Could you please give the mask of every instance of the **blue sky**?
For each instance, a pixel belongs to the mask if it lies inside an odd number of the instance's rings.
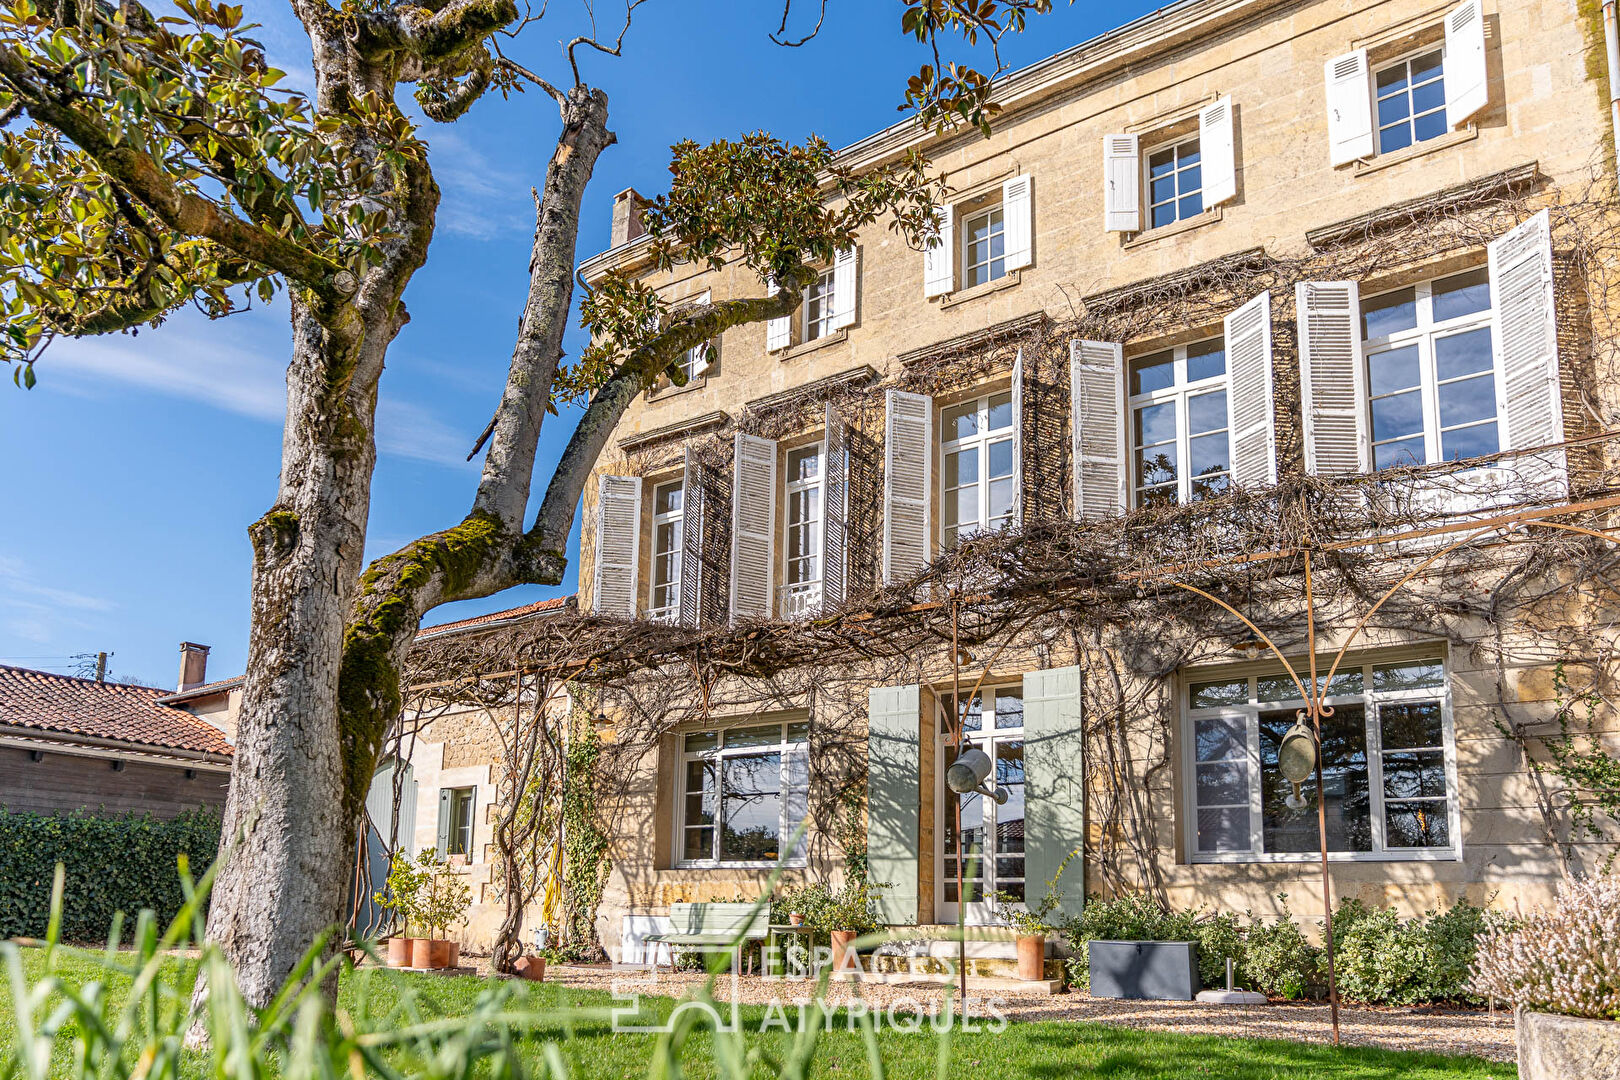
[[[249,615],[249,525],[270,505],[276,488],[288,333],[283,304],[214,322],[183,312],[155,331],[55,345],[38,367],[39,386],[26,393],[0,383],[0,460],[6,461],[0,508],[0,662],[67,672],[74,654],[110,651],[113,672],[172,686],[181,639],[212,645],[210,677],[239,674],[245,661]],[[470,503],[478,467],[463,460],[497,403],[523,295],[533,214],[529,188],[541,182],[558,123],[549,98],[531,94],[485,100],[453,126],[423,125],[444,199],[430,260],[405,295],[413,320],[392,347],[382,386],[368,558],[462,518]],[[920,46],[899,34],[900,0],[831,1],[823,33],[802,48],[784,49],[766,39],[782,11],[776,0],[651,0],[638,9],[621,59],[583,53],[583,76],[608,92],[616,144],[602,156],[585,200],[580,257],[607,247],[612,196],[630,185],[650,195],[664,189],[670,144],[685,137],[703,141],[761,129],[795,141],[815,132],[841,146],[894,122],[904,81],[925,58]],[[1041,17],[1003,52],[1017,65],[1034,61],[1152,10],[1149,3],[1081,3]],[[549,16],[506,47],[510,55],[556,81],[568,78],[558,44],[583,26],[580,0],[553,0]],[[310,83],[307,41],[284,5],[248,0],[246,7],[274,61],[300,86]],[[440,622],[573,591],[574,576],[560,589],[529,587],[434,611],[427,621]],[[574,418],[549,418],[539,454],[538,498]],[[596,5],[604,31],[624,9],[604,0]],[[573,326],[564,346],[576,354],[584,336]]]

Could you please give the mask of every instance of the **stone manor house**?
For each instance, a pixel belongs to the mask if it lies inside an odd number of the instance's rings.
[[[952,192],[937,246],[916,252],[879,222],[824,270],[793,317],[737,328],[686,358],[686,385],[655,387],[626,414],[586,493],[579,612],[700,628],[813,622],[913,581],[975,537],[1224,505],[1303,476],[1342,480],[1397,469],[1361,491],[1426,490],[1430,529],[1540,507],[1609,505],[1607,431],[1620,409],[1606,359],[1601,266],[1614,182],[1599,23],[1573,0],[1184,0],[1004,77],[992,137],[895,124],[839,152],[857,170],[921,147]],[[1316,815],[1287,809],[1276,741],[1305,703],[1274,655],[1211,605],[1206,634],[1161,631],[1150,608],[1079,633],[1022,627],[972,647],[954,700],[949,644],[798,680],[722,680],[663,727],[633,735],[605,705],[606,738],[636,747],[631,775],[612,805],[613,853],[598,925],[609,953],[631,959],[674,901],[755,897],[784,853],[790,879],[839,879],[851,830],[862,837],[888,924],[993,922],[992,892],[1037,898],[1052,882],[1068,907],[1089,893],[1153,887],[1172,903],[1269,912],[1321,913]],[[1559,579],[1559,559],[1528,568],[1507,542],[1457,579],[1419,575],[1443,618],[1374,622],[1355,638],[1329,688],[1323,750],[1333,893],[1418,911],[1459,898],[1508,906],[1541,900],[1591,845],[1552,822],[1512,725],[1552,715],[1562,662],[1601,675],[1602,580]],[[617,197],[611,248],[583,263],[585,280],[628,270],[679,302],[762,294],[764,286],[741,265],[654,270],[633,189]],[[1334,607],[1308,637],[1302,608],[1266,608],[1270,637],[1303,669],[1313,640],[1323,669],[1380,590]],[[454,793],[422,791],[417,832],[426,841],[434,805],[477,865],[485,765],[447,771]],[[953,699],[969,744],[989,753],[1009,801],[953,796],[943,787]],[[1527,576],[1563,584],[1578,611],[1538,624],[1528,602],[1505,620],[1464,601],[1482,580],[1500,592]],[[1364,562],[1385,586],[1439,548],[1419,536]],[[454,732],[428,727],[419,741],[437,773]]]

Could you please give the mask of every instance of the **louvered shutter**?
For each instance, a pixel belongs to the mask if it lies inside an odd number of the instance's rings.
[[[681,626],[697,628],[702,620],[703,573],[703,554],[705,499],[703,467],[696,459],[691,448],[685,449],[682,485],[682,502],[679,610]]]
[[[849,448],[847,427],[835,408],[830,403],[825,407],[822,608],[831,611],[842,607],[847,598],[848,504],[849,480]]]
[[[441,860],[447,857],[450,845],[452,789],[443,788],[439,789],[439,803],[435,847],[436,853]]]
[[[1024,847],[1026,876],[1031,897],[1044,894],[1047,884],[1055,879],[1060,912],[1078,916],[1085,900],[1084,856],[1072,854],[1084,844],[1085,824],[1084,744],[1080,667],[1067,667],[1027,672],[1023,678],[1025,785]]]
[[[933,449],[932,444],[933,406],[931,397],[890,389],[886,394],[884,523],[883,532],[883,577],[886,584],[901,580],[921,570],[930,561],[930,507]]]
[[[1331,164],[1337,166],[1372,156],[1375,151],[1371,96],[1366,50],[1360,49],[1329,60],[1325,66],[1325,81]]]
[[[1305,465],[1308,473],[1324,476],[1348,476],[1370,471],[1371,461],[1364,362],[1362,353],[1358,285],[1353,281],[1300,283],[1296,285],[1297,328],[1300,352]]]
[[[593,598],[594,610],[599,614],[628,618],[636,616],[642,483],[639,477],[603,476],[599,479]]]
[[[730,596],[731,618],[768,618],[772,612],[773,558],[776,497],[777,443],[773,440],[750,436],[740,432],[735,435]]]
[[[837,252],[834,264],[833,297],[833,312],[829,327],[835,331],[854,324],[856,314],[858,271],[857,249],[853,245]]]
[[[1231,464],[1233,481],[1242,486],[1268,486],[1277,483],[1275,451],[1272,352],[1269,293],[1264,291],[1225,318],[1225,345],[1229,376],[1229,408],[1231,427]]]
[[[1496,319],[1495,347],[1499,379],[1499,414],[1503,421],[1503,449],[1526,449],[1563,442],[1564,434],[1558,371],[1549,210],[1543,210],[1488,245],[1492,301]]]
[[[927,246],[924,253],[925,297],[933,297],[949,294],[955,287],[954,227],[953,208],[947,204],[941,210],[941,223],[940,228],[932,243]]]
[[[1013,523],[1020,526],[1024,519],[1023,511],[1024,499],[1023,479],[1025,471],[1023,456],[1023,379],[1024,373],[1022,351],[1021,347],[1016,355],[1011,374],[1013,487]]]
[[[793,315],[768,320],[766,325],[767,339],[767,352],[773,352],[780,351],[791,346],[792,342],[792,331]]]
[[[1221,98],[1200,110],[1199,121],[1203,204],[1206,209],[1232,199],[1236,194],[1235,155],[1235,139],[1233,109],[1230,98]]]
[[[1032,177],[1025,175],[1010,178],[1003,183],[1004,263],[1006,271],[1011,271],[1029,265],[1032,260]]]
[[[1103,136],[1105,231],[1138,231],[1140,227],[1140,161],[1138,136],[1134,134],[1115,134]]]
[[[920,685],[873,687],[869,692],[867,839],[868,878],[883,885],[876,898],[877,920],[885,925],[915,925],[918,917],[920,830],[922,798],[921,725],[922,714]]]
[[[1483,12],[1481,0],[1469,0],[1447,13],[1445,21],[1444,77],[1447,121],[1452,128],[1459,128],[1488,104],[1488,91]]]
[[[1071,406],[1076,518],[1097,519],[1113,516],[1128,508],[1128,476],[1126,466],[1124,365],[1121,344],[1078,340],[1071,341]]]

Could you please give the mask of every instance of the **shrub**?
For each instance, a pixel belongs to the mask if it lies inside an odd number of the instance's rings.
[[[1243,951],[1239,966],[1241,979],[1250,988],[1268,995],[1294,1001],[1318,993],[1318,967],[1321,950],[1307,939],[1289,911],[1284,894],[1278,898],[1282,907],[1281,916],[1272,922],[1251,914],[1243,938]]]
[[[55,865],[65,864],[66,879],[60,936],[67,941],[104,942],[115,915],[151,909],[161,924],[172,920],[185,903],[176,859],[183,854],[195,865],[208,865],[217,857],[221,820],[215,812],[192,812],[166,821],[135,814],[110,815],[12,813],[0,808],[0,939],[17,936],[44,937],[50,912],[51,886]]]
[[[1072,954],[1068,961],[1069,982],[1074,986],[1089,988],[1088,943],[1092,940],[1156,941],[1197,939],[1194,929],[1197,916],[1194,911],[1171,912],[1145,894],[1128,894],[1114,898],[1090,897],[1079,915],[1070,918],[1062,924],[1061,931]],[[1216,965],[1224,970],[1224,954]]]
[[[1463,900],[1447,911],[1431,912],[1403,922],[1391,909],[1372,911],[1351,901],[1335,915],[1337,978],[1340,994],[1348,1000],[1397,1005],[1474,999],[1467,985],[1477,939],[1486,924],[1486,912]]]
[[[1534,1010],[1598,1019],[1620,1019],[1620,876],[1609,873],[1566,884],[1552,908],[1533,912],[1516,925],[1499,924],[1486,927],[1473,961],[1472,991]]]

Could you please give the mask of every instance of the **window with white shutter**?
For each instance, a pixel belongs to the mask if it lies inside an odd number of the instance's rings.
[[[1273,356],[1269,293],[1263,292],[1226,317],[1224,325],[1229,381],[1229,401],[1231,425],[1232,478],[1237,485],[1248,487],[1269,486],[1277,482],[1274,428]]]
[[[823,446],[818,443],[786,450],[785,457],[782,558],[784,583],[779,592],[777,610],[783,618],[797,618],[816,614],[820,610],[823,581],[825,472],[825,454]]]
[[[1444,92],[1445,116],[1452,130],[1461,127],[1488,104],[1488,79],[1486,62],[1483,9],[1481,0],[1468,0],[1448,13],[1445,22]]]
[[[1071,406],[1076,518],[1101,519],[1119,514],[1128,504],[1124,416],[1125,402],[1123,351],[1119,343],[1075,340],[1071,342]]]
[[[800,340],[806,342],[816,340],[834,332],[838,314],[836,293],[838,280],[836,267],[829,267],[818,272],[817,277],[806,287],[801,307],[802,323],[800,330]]]
[[[833,297],[832,310],[827,329],[834,332],[847,327],[855,323],[857,304],[858,266],[857,247],[851,246],[837,252],[833,269]]]
[[[987,396],[942,409],[939,428],[941,471],[941,529],[943,546],[948,549],[967,537],[1008,527],[1017,520],[1017,425],[1011,392]]]
[[[1369,91],[1367,53],[1364,48],[1328,60],[1325,65],[1325,83],[1331,164],[1337,167],[1375,154],[1372,102]]]
[[[592,596],[594,610],[599,614],[632,619],[637,614],[637,591],[642,481],[637,477],[604,475],[599,477],[594,577]]]
[[[1010,272],[1030,264],[1032,260],[1032,176],[1021,175],[1007,179],[1002,186],[1002,201],[1005,226],[1005,271]]]
[[[1203,187],[1205,173],[1201,140],[1193,138],[1150,149],[1147,154],[1147,228],[1155,229],[1198,216],[1206,209]]]
[[[1103,159],[1105,230],[1135,232],[1141,229],[1140,200],[1140,168],[1138,135],[1132,134],[1111,134],[1103,137]]]
[[[930,504],[933,450],[932,442],[933,406],[931,397],[890,389],[886,394],[884,512],[882,563],[885,584],[902,580],[922,569],[930,560]]]
[[[1232,100],[1223,96],[1199,112],[1199,142],[1202,154],[1202,203],[1205,208],[1216,206],[1235,197],[1237,189],[1235,166],[1235,129]]]
[[[1356,281],[1340,282],[1301,282],[1296,285],[1297,328],[1300,353],[1305,466],[1308,473],[1325,476],[1349,476],[1369,471],[1371,454],[1367,435],[1365,369],[1361,346],[1359,289]]]
[[[834,407],[829,403],[825,408],[825,434],[824,557],[822,592],[822,610],[836,610],[844,605],[848,597],[847,578],[849,476],[849,443],[847,425]]]
[[[1558,370],[1549,211],[1545,209],[1488,245],[1491,290],[1499,333],[1496,347],[1502,387],[1500,396],[1507,448],[1526,449],[1565,441]]]
[[[1214,338],[1130,359],[1128,366],[1130,468],[1134,507],[1160,503],[1185,503],[1217,495],[1228,489],[1231,474],[1230,419],[1224,339]]]
[[[775,441],[739,433],[734,440],[734,459],[730,609],[733,618],[769,618],[772,612],[774,530],[776,501],[777,445]]]
[[[655,486],[653,492],[652,543],[651,577],[647,617],[653,621],[676,622],[680,619],[682,606],[681,592],[684,545],[683,534],[684,480]]]
[[[949,294],[955,290],[955,249],[953,208],[948,205],[941,207],[941,224],[937,234],[924,251],[924,293],[927,298]]]

